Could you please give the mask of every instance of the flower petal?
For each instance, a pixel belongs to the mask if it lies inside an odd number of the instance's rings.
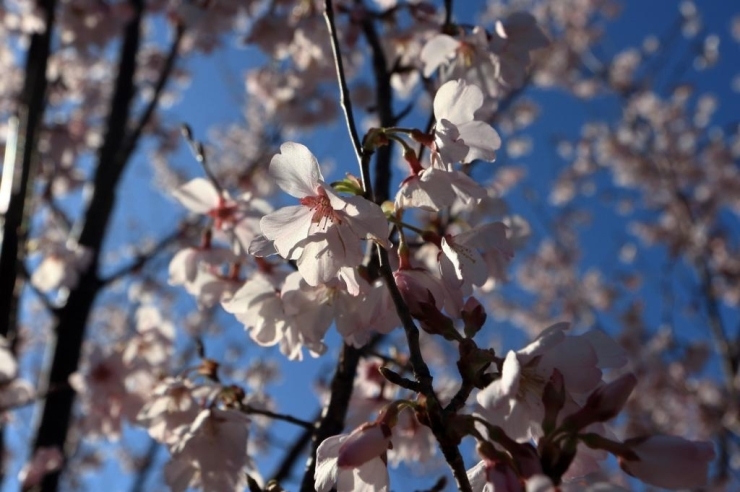
[[[264,236],[273,241],[278,254],[287,259],[295,259],[299,258],[303,251],[302,242],[306,240],[311,224],[312,213],[310,209],[301,205],[281,208],[263,217],[260,221],[260,227]]]
[[[216,189],[211,182],[203,178],[196,178],[181,186],[172,192],[173,196],[184,206],[194,213],[206,214],[218,205],[220,194]]]
[[[474,114],[483,104],[483,93],[477,86],[470,84],[463,80],[448,81],[440,87],[435,96],[433,105],[435,118],[438,121],[445,119],[457,126],[474,120]]]
[[[315,195],[319,182],[324,179],[321,174],[318,162],[308,148],[301,144],[288,142],[281,145],[280,152],[272,158],[269,168],[269,173],[283,191],[297,198]]]

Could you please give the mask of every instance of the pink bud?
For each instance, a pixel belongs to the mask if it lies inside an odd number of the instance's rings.
[[[671,489],[688,489],[706,486],[709,464],[715,457],[714,447],[710,442],[691,441],[675,436],[651,436],[646,438],[629,440],[625,442],[639,458],[639,461],[630,460],[619,458],[620,467],[627,473],[650,485]]]
[[[353,431],[340,447],[338,453],[337,465],[341,468],[356,468],[386,452],[390,444],[390,438],[391,432],[387,425],[376,423],[366,423]]]
[[[577,412],[567,417],[562,425],[579,430],[597,422],[605,422],[617,416],[621,411],[637,383],[637,378],[631,373],[622,376],[610,383],[601,386],[594,391],[589,397],[585,405]]]
[[[589,396],[584,410],[588,410],[595,413],[596,421],[601,422],[607,421],[617,416],[620,412],[637,384],[637,379],[633,374],[629,373],[622,376],[612,382],[598,388]]]

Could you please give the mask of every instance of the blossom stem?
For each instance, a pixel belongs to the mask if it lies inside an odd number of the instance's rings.
[[[455,440],[448,435],[449,426],[447,424],[449,414],[443,411],[442,407],[434,391],[432,383],[433,379],[428,366],[424,360],[421,351],[419,330],[415,323],[396,283],[390,265],[387,251],[378,245],[378,251],[381,261],[381,274],[388,288],[397,313],[402,323],[409,347],[409,359],[420,393],[426,398],[426,408],[430,427],[440,446],[442,453],[453,472],[459,491],[464,492],[472,492],[472,490],[461,454]]]
[[[362,173],[361,177],[365,191],[368,192],[369,180],[362,163],[364,154],[358,132],[356,127],[343,64],[334,16],[333,5],[332,0],[325,0],[324,17],[330,34],[332,49],[340,92],[340,103],[343,109],[347,126],[356,154],[358,160],[360,164]]]
[[[426,232],[419,228],[404,222],[398,219],[392,217],[388,219],[390,220],[389,221],[396,225],[400,226],[415,232],[420,235],[424,234],[424,232]]]
[[[266,416],[275,420],[280,420],[308,429],[312,429],[315,425],[311,422],[296,418],[292,416],[273,412],[266,410],[254,408],[249,405],[245,405],[241,408],[246,414]]]

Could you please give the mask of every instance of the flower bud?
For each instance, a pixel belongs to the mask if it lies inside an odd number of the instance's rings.
[[[477,299],[471,296],[466,301],[462,311],[461,316],[464,322],[464,333],[468,338],[472,338],[483,326],[486,320],[487,316],[483,307]]]
[[[356,468],[386,452],[389,447],[391,432],[389,426],[379,423],[367,423],[354,430],[341,446],[338,453],[337,464],[340,468]]]
[[[568,417],[563,425],[573,429],[578,430],[582,429],[595,422],[605,422],[617,416],[620,412],[637,384],[637,379],[632,373],[626,374],[615,380],[596,389],[589,397],[584,407],[574,414]]]

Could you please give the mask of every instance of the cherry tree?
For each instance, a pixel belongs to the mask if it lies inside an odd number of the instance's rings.
[[[724,20],[725,34],[707,28],[697,5],[684,0],[663,33],[647,33],[638,46],[609,47],[621,5],[608,0],[434,1],[414,0],[189,0],[155,1],[13,0],[0,7],[2,143],[5,153],[0,194],[3,224],[0,258],[0,398],[3,411],[0,478],[11,488],[46,491],[101,487],[214,491],[534,491],[678,489],[734,490],[739,451],[738,394],[738,243],[740,127],[721,114],[718,96],[700,93],[712,70],[723,66],[720,43],[740,42],[740,14]],[[187,82],[201,80],[203,61],[235,54],[246,53],[237,122],[208,128],[208,111],[182,118],[188,106],[217,95],[187,90]],[[600,110],[582,118],[548,113],[555,98],[564,107]],[[525,162],[547,147],[558,165]]]

